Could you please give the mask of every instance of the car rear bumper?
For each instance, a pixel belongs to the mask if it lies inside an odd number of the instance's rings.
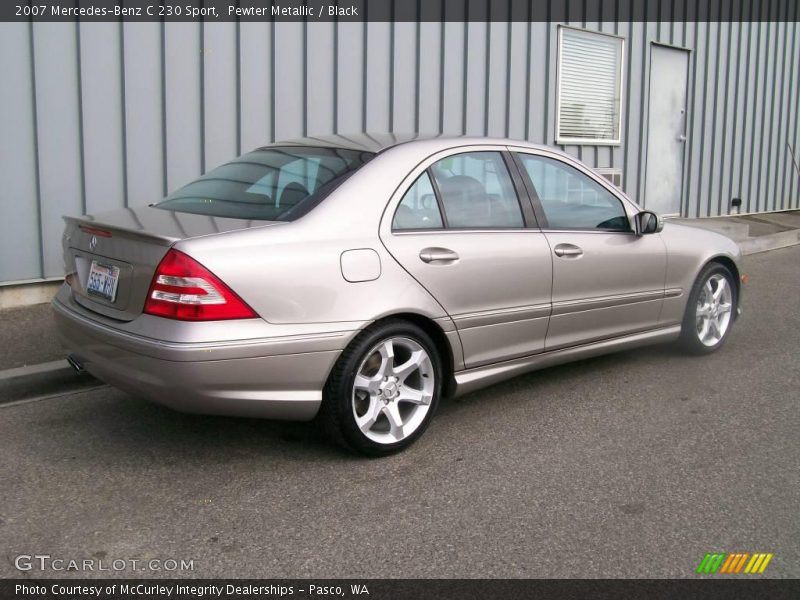
[[[238,344],[226,342],[216,346],[212,343],[169,343],[120,331],[93,319],[63,291],[53,301],[56,325],[62,343],[74,360],[87,371],[101,380],[136,395],[183,412],[293,420],[310,420],[317,414],[322,398],[322,389],[334,363],[355,332],[340,332],[336,335],[330,334],[291,336],[242,341]]]

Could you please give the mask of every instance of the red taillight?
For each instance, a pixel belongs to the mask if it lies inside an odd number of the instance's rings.
[[[225,284],[198,262],[180,251],[170,249],[158,266],[149,290],[144,308],[145,313],[172,319],[192,321],[226,320],[235,319],[254,318],[259,316]]]

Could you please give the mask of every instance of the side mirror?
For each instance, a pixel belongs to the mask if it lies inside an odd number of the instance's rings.
[[[660,232],[663,228],[663,220],[655,212],[644,210],[639,213],[634,217],[636,229],[636,235],[638,236]]]

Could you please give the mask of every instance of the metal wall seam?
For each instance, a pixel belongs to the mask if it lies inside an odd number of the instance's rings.
[[[710,172],[708,188],[708,202],[709,216],[722,214],[722,205],[724,192],[722,181],[725,171],[727,149],[726,140],[728,113],[728,87],[730,83],[731,24],[727,22],[727,33],[725,23],[719,22],[717,26],[717,66],[716,71],[717,83],[714,89],[714,112],[716,116],[714,124],[714,133],[711,143],[711,155],[720,173]],[[722,96],[722,106],[720,111],[720,96]],[[715,161],[717,156],[721,157],[719,162]],[[717,141],[720,136],[722,138],[718,145]],[[725,60],[720,60],[724,53]],[[723,36],[725,36],[725,40],[723,44]],[[721,87],[723,92],[719,93]]]
[[[686,132],[687,138],[684,163],[684,197],[682,201],[682,216],[690,216],[692,199],[694,196],[691,186],[695,151],[695,115],[697,111],[697,102],[696,102],[699,58],[698,55],[699,23],[693,23],[693,41],[689,65],[689,90],[687,94],[687,119]],[[689,35],[687,23],[686,37]]]
[[[276,96],[275,87],[276,79],[275,75],[276,69],[275,51],[276,47],[275,38],[275,22],[273,19],[270,26],[271,31],[270,38],[270,93],[271,97],[270,108],[270,141],[272,142],[276,141],[276,114],[275,110]]]
[[[747,32],[746,39],[746,51],[743,52],[746,57],[744,68],[744,86],[742,120],[742,135],[739,136],[741,143],[739,178],[737,194],[742,201],[741,211],[745,211],[749,202],[748,195],[745,191],[745,165],[750,163],[746,161],[747,157],[748,136],[751,112],[750,108],[751,98],[750,92],[751,70],[751,57],[752,55],[751,48],[753,33],[753,24],[748,21],[746,29],[744,21],[742,24],[743,29]],[[752,18],[753,8],[753,0],[750,0],[748,14]]]
[[[75,21],[76,43],[76,76],[78,100],[77,105],[79,157],[78,155],[80,170],[81,197],[80,199],[83,213],[87,213],[86,188],[85,148],[84,131],[84,125],[83,110],[84,106],[83,95],[83,75],[81,53],[81,22]]]
[[[763,199],[763,210],[769,210],[768,199],[766,193],[768,186],[768,179],[765,174],[771,159],[768,130],[771,126],[772,116],[772,100],[768,98],[766,92],[770,83],[771,75],[775,67],[770,46],[773,38],[772,23],[766,22],[766,38],[764,44],[764,54],[765,64],[763,89],[765,93],[763,99],[761,115],[760,138],[760,145],[757,153],[758,159],[758,166],[757,170],[758,178],[755,198],[757,211],[761,209]],[[773,0],[768,0],[768,14],[772,14]],[[774,89],[770,89],[770,95],[774,97]]]
[[[773,76],[773,90],[779,90],[773,101],[773,115],[770,133],[770,145],[774,156],[770,163],[772,170],[769,180],[771,191],[768,195],[772,202],[772,210],[776,210],[784,200],[778,194],[780,187],[779,182],[785,178],[781,165],[785,163],[785,152],[781,151],[780,144],[783,121],[783,109],[785,88],[783,76],[778,81],[777,72],[785,73],[785,63],[786,31],[785,24],[779,22],[776,26],[775,68]],[[779,16],[783,7],[787,0],[781,0],[778,8]]]
[[[420,88],[421,70],[420,66],[421,58],[421,24],[419,20],[416,23],[415,38],[416,36],[415,61],[415,78],[414,82],[415,90],[414,113],[414,131],[420,131],[420,106],[421,102],[420,93]],[[417,0],[416,5],[417,16],[421,14],[421,0]]]
[[[441,2],[441,21],[439,25],[440,43],[439,76],[439,94],[438,117],[438,133],[444,133],[444,107],[445,103],[444,88],[445,60],[446,37],[445,16],[445,3]]]
[[[554,80],[551,70],[552,59],[558,60],[557,55],[552,52],[553,39],[552,33],[555,26],[551,23],[552,13],[552,7],[550,2],[548,2],[547,11],[547,22],[545,23],[546,35],[545,45],[544,88],[543,133],[541,143],[547,145],[555,142],[555,138],[554,121],[550,114],[556,114],[550,101],[551,93],[555,101],[557,102],[555,86],[551,85]],[[553,128],[551,136],[551,123]]]
[[[510,137],[511,100],[511,92],[510,94],[512,72],[511,68],[512,62],[512,22],[509,20],[506,25],[507,29],[506,65],[506,84],[505,105],[505,137]],[[511,13],[511,0],[509,0],[508,9],[509,17]]]
[[[389,76],[388,117],[389,129],[394,131],[395,123],[395,108],[394,104],[395,86],[395,28],[396,24],[394,20],[395,10],[395,5],[394,0],[391,1],[391,11],[392,19],[389,25],[390,30],[389,41]]]
[[[199,72],[199,123],[200,145],[200,174],[206,173],[206,136],[205,119],[206,105],[205,82],[205,56],[207,52],[205,34],[205,19],[201,18],[199,24],[200,49]]]
[[[735,191],[734,184],[734,175],[736,171],[735,167],[739,153],[739,146],[742,141],[742,136],[738,135],[739,127],[739,117],[741,109],[740,96],[740,86],[742,63],[741,59],[742,53],[742,33],[744,25],[740,11],[737,26],[736,49],[736,61],[733,100],[734,104],[733,109],[733,120],[731,128],[731,148],[730,159],[728,162],[729,167],[727,176],[725,175],[726,169],[726,164],[722,165],[721,177],[727,182],[728,188],[728,194],[731,199],[739,195],[738,191]],[[743,9],[742,3],[738,3],[740,10]]]
[[[784,88],[781,100],[781,122],[779,128],[779,132],[786,135],[778,135],[778,146],[779,156],[782,156],[780,171],[780,209],[784,208],[787,200],[786,195],[787,167],[789,164],[789,153],[786,145],[789,141],[789,124],[791,121],[791,95],[793,83],[794,68],[792,64],[787,62],[787,56],[789,47],[790,13],[791,2],[786,2],[786,6],[784,30],[784,37],[782,61],[784,66],[782,72],[785,74],[788,69],[789,75],[788,83]],[[784,143],[780,143],[782,139]]]
[[[32,116],[35,178],[36,206],[39,257],[40,277],[45,278],[44,244],[43,219],[41,185],[40,156],[37,105],[36,66],[34,39],[34,23],[30,20],[28,29],[29,37],[29,48],[30,66],[31,96],[33,104]]]
[[[121,120],[120,124],[121,130],[122,181],[123,205],[126,209],[129,205],[128,172],[127,139],[127,110],[125,77],[126,73],[125,68],[125,45],[124,22],[120,20],[119,27],[120,44],[119,49],[120,73],[120,110]]]
[[[756,93],[753,104],[754,108],[753,121],[753,129],[750,147],[750,159],[747,163],[751,166],[747,198],[747,212],[754,212],[758,210],[758,197],[759,173],[760,169],[753,168],[757,161],[760,168],[761,165],[760,157],[756,151],[756,124],[758,121],[759,106],[761,109],[761,124],[758,128],[759,131],[764,131],[764,100],[761,95],[766,87],[765,85],[759,85],[759,79],[758,75],[763,72],[766,67],[766,63],[762,66],[761,46],[763,41],[762,30],[763,24],[759,22],[756,25],[756,58],[755,62],[756,70],[755,79],[753,83]],[[759,105],[759,99],[762,101]]]
[[[167,137],[167,125],[166,106],[167,102],[166,97],[167,93],[166,88],[166,29],[165,22],[161,21],[160,51],[160,56],[161,60],[160,64],[161,72],[161,112],[162,120],[161,124],[162,130],[162,163],[163,193],[166,197],[168,189]]]
[[[242,95],[241,91],[242,87],[241,64],[241,22],[237,15],[235,29],[235,80],[236,84],[235,93],[235,105],[236,113],[235,120],[236,124],[235,139],[237,154],[242,155]]]
[[[464,25],[463,60],[463,79],[462,83],[463,87],[462,94],[462,128],[461,133],[466,135],[467,127],[467,113],[468,107],[467,103],[468,71],[469,43],[469,4],[467,0],[465,8],[466,14]]]
[[[796,3],[795,8],[794,20],[792,24],[793,30],[793,60],[792,60],[794,76],[793,81],[793,95],[795,99],[795,106],[793,116],[794,126],[789,130],[794,132],[793,146],[794,158],[791,171],[791,183],[789,195],[790,203],[790,208],[800,208],[800,167],[793,163],[800,163],[800,156],[798,153],[798,142],[800,139],[800,44],[798,39],[800,36],[800,23],[798,20],[800,9]],[[795,184],[797,184],[797,195],[795,198]],[[792,207],[792,200],[794,204]]]
[[[530,118],[531,108],[530,104],[531,100],[531,46],[532,30],[533,24],[530,20],[532,15],[532,4],[533,0],[529,0],[527,7],[528,9],[528,22],[526,28],[526,51],[525,70],[526,74],[525,83],[525,98],[524,107],[525,111],[523,125],[525,138],[531,141],[532,135],[530,128],[531,119]]]
[[[632,71],[632,51],[627,52],[627,72],[626,98],[625,105],[627,108],[621,116],[625,121],[625,134],[622,140],[623,148],[623,163],[622,184],[623,190],[630,190],[631,175],[629,171],[630,157],[630,143],[629,145],[632,118],[630,112],[632,88],[633,88]],[[627,44],[629,48],[633,48],[634,28],[634,24],[632,20],[628,20],[628,34],[623,45]],[[632,0],[629,8],[632,8]]]
[[[712,22],[703,22],[702,27],[704,34],[704,50],[703,55],[704,63],[701,78],[703,82],[702,87],[703,92],[700,97],[701,107],[701,116],[699,123],[700,135],[698,136],[700,147],[699,151],[698,172],[696,187],[696,208],[693,217],[701,217],[703,206],[709,200],[702,195],[705,168],[708,164],[710,157],[706,156],[708,150],[706,143],[709,130],[708,114],[709,94],[709,81],[710,43]]]
[[[658,25],[647,22],[643,24],[643,41],[641,51],[641,77],[639,83],[641,90],[639,100],[639,112],[637,172],[637,177],[635,198],[640,202],[644,201],[647,136],[648,124],[646,116],[649,111],[649,79],[650,51],[653,39],[651,28]]]

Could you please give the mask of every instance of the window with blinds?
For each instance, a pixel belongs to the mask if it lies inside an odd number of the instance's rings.
[[[620,122],[622,81],[623,39],[615,36],[563,27],[559,27],[558,97],[557,102],[557,143],[568,144],[620,144]]]

